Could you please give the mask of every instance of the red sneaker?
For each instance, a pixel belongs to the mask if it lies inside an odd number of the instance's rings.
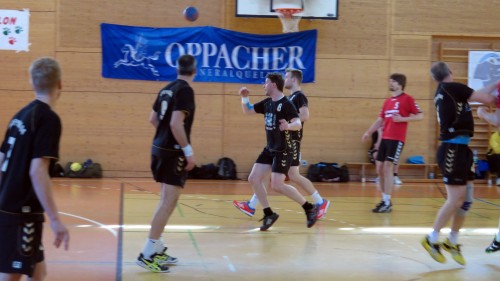
[[[317,218],[318,219],[322,219],[326,214],[330,205],[330,201],[325,199],[324,198],[322,204],[320,204],[316,205],[318,209]]]
[[[255,213],[255,209],[253,209],[248,205],[248,201],[243,202],[239,202],[235,200],[234,199],[233,204],[234,206],[242,212],[251,217],[253,217]]]

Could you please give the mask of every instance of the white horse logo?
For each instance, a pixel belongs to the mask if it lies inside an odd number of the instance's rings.
[[[144,45],[142,41],[144,41],[143,39],[139,39],[135,47],[129,44],[124,45],[121,50],[124,55],[123,59],[118,60],[114,63],[114,67],[117,68],[121,65],[136,67],[141,67],[145,69],[149,69],[152,73],[152,74],[156,76],[160,76],[158,72],[153,64],[151,64],[151,61],[155,61],[159,59],[160,51],[155,52],[153,55],[149,56],[145,55],[145,50]]]

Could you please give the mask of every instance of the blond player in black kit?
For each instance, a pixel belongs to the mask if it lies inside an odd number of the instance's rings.
[[[49,172],[50,168],[59,157],[59,145],[62,128],[60,117],[52,110],[61,93],[61,70],[59,64],[52,58],[45,57],[35,60],[32,64],[29,71],[32,85],[35,93],[35,99],[18,112],[10,122],[0,149],[0,280],[20,280],[23,274],[31,278],[27,280],[43,280],[46,275],[46,266],[42,241],[42,231],[45,212],[50,222],[50,226],[55,235],[54,245],[59,248],[62,244],[67,251],[69,243],[69,234],[67,229],[61,222],[52,194]]]

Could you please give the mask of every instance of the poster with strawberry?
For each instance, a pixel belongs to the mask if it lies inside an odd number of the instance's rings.
[[[18,52],[23,51],[29,51],[29,18],[30,16],[29,9],[25,9],[21,10],[0,10],[0,50],[13,50]]]

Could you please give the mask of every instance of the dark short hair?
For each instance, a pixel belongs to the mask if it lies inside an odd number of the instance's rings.
[[[448,76],[452,73],[448,66],[445,62],[440,61],[433,64],[433,66],[431,68],[431,74],[432,76],[436,81],[441,82]]]
[[[282,75],[282,74],[274,72],[275,73],[268,73],[266,76],[267,79],[271,80],[271,82],[275,83],[278,89],[278,91],[279,89],[282,93],[284,85],[284,81]]]
[[[188,54],[180,56],[177,62],[177,66],[178,74],[183,75],[192,75],[195,73],[196,67],[196,61],[194,57],[191,55]]]
[[[303,74],[301,70],[292,68],[289,68],[285,70],[286,73],[290,72],[292,78],[296,78],[298,80],[299,84],[301,83],[303,78]]]
[[[390,79],[391,79],[397,82],[401,85],[403,90],[405,89],[406,83],[406,76],[403,74],[397,73],[393,73],[392,75],[391,73]]]

